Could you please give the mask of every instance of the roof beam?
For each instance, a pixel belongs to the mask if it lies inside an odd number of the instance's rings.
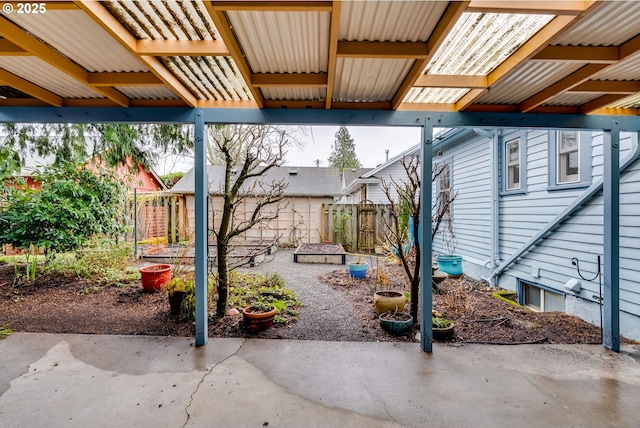
[[[604,69],[607,65],[605,64],[589,64],[574,72],[554,84],[519,104],[520,112],[528,112],[556,96],[586,81],[594,74]]]
[[[428,46],[426,42],[391,42],[369,41],[338,41],[337,57],[362,58],[383,58],[402,59],[406,58],[413,59],[420,59],[428,57]]]
[[[47,103],[47,104],[58,107],[62,106],[63,98],[28,81],[4,70],[0,69],[0,84],[6,85],[11,87]]]
[[[124,47],[137,57],[144,65],[171,89],[182,99],[186,102],[189,107],[196,107],[198,100],[158,59],[153,56],[145,55],[141,55],[136,52],[137,45],[137,41],[133,35],[109,12],[99,2],[84,0],[79,0],[75,3],[99,25],[120,43]]]
[[[570,89],[569,92],[597,93],[616,94],[621,94],[628,95],[640,92],[640,81],[618,81],[596,80],[589,80]]]
[[[25,50],[6,39],[0,37],[0,56],[30,56],[31,54]]]
[[[562,32],[567,30],[570,26],[576,20],[577,16],[570,15],[568,16],[557,16],[553,19],[543,28],[526,42],[488,75],[488,86],[491,87],[499,83],[510,76],[527,63],[527,61],[544,49],[550,42]],[[483,93],[471,91],[456,102],[461,110],[465,110],[475,102]],[[583,9],[582,13],[586,13],[591,8],[599,4],[594,1],[583,2]]]
[[[214,10],[219,11],[263,11],[286,12],[330,12],[332,9],[331,1],[221,1],[215,0],[211,2]]]
[[[229,50],[230,54],[237,66],[253,97],[259,108],[262,108],[264,104],[264,98],[259,89],[251,85],[251,71],[245,56],[225,14],[223,10],[216,10],[211,2],[207,1],[204,4],[222,38],[225,42]]]
[[[548,46],[531,58],[532,61],[550,61],[573,62],[613,64],[619,60],[619,51],[618,47],[607,47],[599,46],[595,47],[589,46]]]
[[[341,9],[342,5],[341,1],[334,1],[331,13],[328,54],[328,64],[327,69],[328,73],[327,82],[327,87],[325,99],[325,108],[330,110],[333,100],[333,93],[335,82],[335,78],[337,62],[337,56],[339,32]]]
[[[488,87],[487,80],[487,76],[473,75],[443,75],[421,74],[413,86],[418,87],[447,88],[460,88],[483,89]]]
[[[470,2],[464,1],[462,2],[451,2],[443,14],[428,40],[427,45],[427,49],[428,55],[415,61],[412,67],[394,96],[391,103],[392,109],[397,109],[402,102],[409,91],[423,72],[426,66],[437,50],[444,41]]]
[[[615,102],[628,96],[628,94],[607,94],[602,96],[581,105],[580,108],[580,112],[584,114],[592,113],[599,109],[603,108],[610,104]]]
[[[251,75],[251,85],[258,87],[327,87],[327,73],[255,73]]]
[[[0,35],[2,35],[11,42],[55,67],[115,102],[120,106],[125,107],[129,105],[129,98],[117,91],[109,88],[94,87],[88,82],[89,72],[61,54],[51,48],[33,36],[27,33],[12,22],[1,16],[0,17]]]
[[[531,14],[568,15],[579,15],[585,8],[585,1],[576,0],[570,1],[566,0],[558,1],[551,1],[547,0],[539,1],[512,1],[472,0],[467,8],[466,12],[483,13],[523,14]]]
[[[163,86],[164,84],[157,76],[149,72],[102,72],[98,73],[89,73],[89,83],[96,87],[107,86]]]
[[[160,56],[229,56],[229,51],[222,40],[137,40],[136,47],[136,52],[141,55]]]

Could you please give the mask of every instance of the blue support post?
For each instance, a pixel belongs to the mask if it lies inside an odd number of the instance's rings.
[[[421,223],[422,225],[419,238],[421,252],[420,257],[421,274],[420,283],[421,310],[420,337],[421,348],[426,352],[432,352],[433,333],[431,317],[432,313],[432,241],[431,236],[432,224],[431,219],[432,215],[431,211],[432,201],[432,162],[433,124],[430,117],[426,117],[423,129],[423,140],[421,154],[421,184],[420,189],[421,193],[420,200]]]
[[[195,117],[195,157],[194,161],[195,177],[195,300],[196,346],[202,346],[206,344],[208,339],[208,290],[207,286],[208,280],[207,270],[208,256],[208,181],[207,177],[205,125],[203,111],[197,110]]]
[[[619,299],[620,295],[619,290],[619,269],[620,265],[619,252],[619,204],[620,200],[619,187],[620,179],[619,152],[620,131],[615,120],[613,130],[604,132],[604,181],[603,186],[604,208],[604,273],[603,278],[604,286],[603,299],[603,347],[616,352],[620,352]]]

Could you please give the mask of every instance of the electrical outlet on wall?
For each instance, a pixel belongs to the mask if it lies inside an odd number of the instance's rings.
[[[531,274],[533,277],[534,278],[539,278],[540,276],[540,268],[536,266],[532,266],[531,269]]]

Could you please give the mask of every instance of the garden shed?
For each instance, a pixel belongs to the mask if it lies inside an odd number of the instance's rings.
[[[620,350],[620,131],[638,132],[640,99],[640,3],[632,1],[529,1],[509,2],[476,0],[472,1],[282,1],[266,2],[244,1],[85,1],[5,2],[0,17],[0,121],[7,123],[34,122],[94,122],[181,123],[193,126],[195,150],[194,170],[197,300],[196,344],[206,344],[207,172],[205,154],[206,125],[227,123],[328,124],[372,126],[415,126],[423,129],[422,165],[431,166],[434,127],[478,129],[524,128],[597,130],[602,133],[604,346]],[[431,313],[430,277],[427,273],[422,280],[422,314]],[[420,339],[424,350],[431,351],[431,329],[423,321]],[[431,188],[422,188],[423,218],[430,217]],[[424,263],[431,257],[431,239],[423,227]],[[422,181],[430,179],[430,167],[424,167]]]

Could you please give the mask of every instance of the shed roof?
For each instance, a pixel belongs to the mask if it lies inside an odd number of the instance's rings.
[[[282,180],[288,184],[284,191],[285,196],[335,197],[341,195],[341,181],[338,168],[328,167],[287,167],[275,167],[268,170],[260,179],[265,185]],[[224,165],[209,165],[207,171],[210,194],[221,194],[222,185],[224,181],[225,169]],[[174,193],[187,194],[194,194],[194,169],[191,169],[169,190]],[[252,185],[253,180],[247,180],[244,187],[247,188]]]
[[[637,115],[640,107],[640,1],[483,1],[207,1],[129,0],[81,1],[7,2],[0,15],[0,106],[161,107],[216,107],[408,110],[626,114]]]

